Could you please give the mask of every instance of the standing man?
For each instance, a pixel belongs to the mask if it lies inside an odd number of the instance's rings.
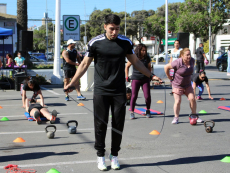
[[[95,69],[94,76],[94,95],[93,99],[94,109],[95,147],[97,154],[98,170],[107,170],[105,163],[105,141],[110,107],[111,107],[112,117],[112,129],[111,152],[109,158],[111,161],[111,169],[121,169],[117,158],[121,143],[126,111],[126,97],[125,74],[124,70],[125,68],[125,56],[133,64],[135,68],[151,79],[160,80],[162,83],[161,79],[152,74],[139,60],[136,56],[133,50],[133,43],[125,36],[118,34],[120,29],[120,20],[119,16],[113,14],[105,15],[105,23],[104,25],[105,33],[95,37],[88,43],[88,49],[83,61],[79,67],[75,75],[69,84],[64,88],[67,89],[73,86],[87,70],[87,69],[94,58],[94,65]]]
[[[72,79],[76,72],[76,66],[80,66],[79,65],[81,62],[81,60],[78,54],[76,48],[75,50],[75,46],[76,42],[72,39],[69,39],[67,42],[67,50],[65,50],[62,52],[63,60],[64,80],[64,87],[69,84],[70,79]],[[80,89],[80,84],[79,79],[76,83],[76,86],[75,86],[77,93],[78,96],[77,97],[78,100],[85,100],[86,98],[81,94]],[[65,100],[68,101],[69,101],[69,99],[68,92],[65,92],[66,94]],[[77,63],[76,64],[76,59],[79,62]]]
[[[205,70],[204,63],[204,57],[208,62],[208,60],[203,49],[203,43],[200,43],[199,46],[196,51],[196,73],[199,73],[201,69],[202,70],[204,71]]]

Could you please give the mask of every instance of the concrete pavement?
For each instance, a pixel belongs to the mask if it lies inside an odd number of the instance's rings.
[[[211,93],[215,100],[209,100],[207,94],[206,87],[203,96],[204,100],[197,102],[197,112],[204,110],[208,113],[200,116],[203,120],[213,120],[216,124],[214,128],[214,132],[209,134],[205,132],[205,128],[201,123],[195,126],[189,124],[188,114],[190,113],[189,103],[186,97],[183,96],[182,100],[179,123],[176,125],[172,125],[174,98],[168,94],[172,90],[167,85],[165,91],[163,86],[156,86],[151,91],[152,100],[151,109],[163,112],[166,108],[165,119],[163,115],[155,115],[152,119],[147,119],[143,116],[136,114],[137,119],[133,120],[129,119],[129,106],[126,107],[127,112],[125,126],[119,159],[121,166],[121,170],[117,171],[123,173],[139,173],[141,172],[150,173],[154,172],[159,173],[171,172],[169,173],[202,173],[206,172],[219,173],[225,173],[229,172],[229,163],[220,162],[220,160],[226,156],[230,156],[229,144],[230,140],[229,136],[230,130],[229,124],[230,118],[230,113],[216,108],[219,106],[230,106],[229,77],[224,72],[218,72],[213,65],[206,68],[207,75],[210,80]],[[79,172],[83,173],[98,172],[96,161],[96,152],[94,149],[94,144],[93,115],[91,111],[93,110],[93,92],[81,92],[88,99],[84,101],[77,101],[84,104],[86,108],[77,106],[77,103],[72,100],[68,102],[63,101],[65,96],[61,88],[50,88],[43,86],[43,94],[45,98],[45,103],[51,112],[55,108],[58,112],[57,132],[55,134],[55,139],[47,139],[45,129],[49,122],[38,125],[34,122],[27,121],[24,115],[25,110],[21,108],[21,97],[19,92],[11,90],[0,91],[0,119],[3,117],[8,117],[10,121],[0,121],[0,173],[7,172],[2,168],[9,164],[18,164],[22,169],[31,168],[35,169],[39,173],[44,173],[53,168],[57,169],[61,173]],[[110,118],[107,132],[106,143],[106,163],[110,173],[111,171],[110,164],[107,156],[110,152],[111,138]],[[66,122],[73,119],[77,120],[79,124],[77,134],[68,134]],[[136,108],[137,107],[145,108],[143,93],[140,90]],[[153,130],[161,131],[162,127],[164,128],[159,136],[148,135]],[[26,142],[22,143],[15,143],[12,141],[18,137],[22,137]],[[69,95],[76,99],[76,91]],[[164,104],[157,104],[157,100],[162,100]],[[225,101],[220,101],[221,96],[225,98]],[[30,97],[32,92],[27,92]]]

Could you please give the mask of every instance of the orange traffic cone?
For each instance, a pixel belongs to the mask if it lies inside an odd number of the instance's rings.
[[[158,103],[165,103],[161,100],[160,100],[158,101],[156,102]]]
[[[84,104],[83,103],[79,103],[78,106],[84,106]]]
[[[2,106],[0,106],[0,109],[2,109]]]
[[[154,130],[148,134],[152,135],[159,135],[160,134],[157,130]]]
[[[19,137],[17,138],[12,142],[14,142],[18,143],[25,142],[25,141],[23,138]]]

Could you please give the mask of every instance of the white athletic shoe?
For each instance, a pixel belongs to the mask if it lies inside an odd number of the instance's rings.
[[[120,168],[120,164],[119,164],[117,156],[114,156],[110,154],[109,157],[109,158],[111,162],[111,168],[115,170],[119,170]]]
[[[106,171],[107,169],[107,167],[105,163],[105,157],[97,157],[98,169],[102,171]]]

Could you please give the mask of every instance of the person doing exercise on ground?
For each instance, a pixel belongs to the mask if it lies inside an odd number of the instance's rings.
[[[38,94],[41,100],[41,105],[44,106],[44,100],[40,87],[37,82],[36,82],[32,79],[27,78],[24,82],[25,83],[21,85],[21,93],[23,106],[21,107],[25,108],[26,106],[25,101],[27,97],[26,96],[26,91],[33,91],[33,94],[32,99],[35,99],[37,96]]]
[[[46,117],[48,121],[49,119],[50,121],[50,123],[53,124],[55,123],[57,115],[57,111],[55,110],[53,110],[51,114],[49,113],[48,109],[43,107],[41,104],[41,99],[34,100],[28,101],[31,99],[26,99],[26,109],[25,107],[26,112],[28,112],[30,116],[34,118],[36,120],[37,124],[41,124],[42,123],[40,118],[42,117],[40,116]]]
[[[192,80],[191,82],[194,92],[195,96],[196,94],[196,86],[199,90],[199,93],[197,97],[196,98],[197,100],[201,100],[204,99],[200,96],[202,95],[204,91],[204,87],[202,83],[205,81],[208,94],[209,94],[209,99],[213,99],[213,97],[211,95],[210,89],[208,81],[208,79],[205,72],[203,71],[201,71],[201,72],[193,74],[192,76]]]

